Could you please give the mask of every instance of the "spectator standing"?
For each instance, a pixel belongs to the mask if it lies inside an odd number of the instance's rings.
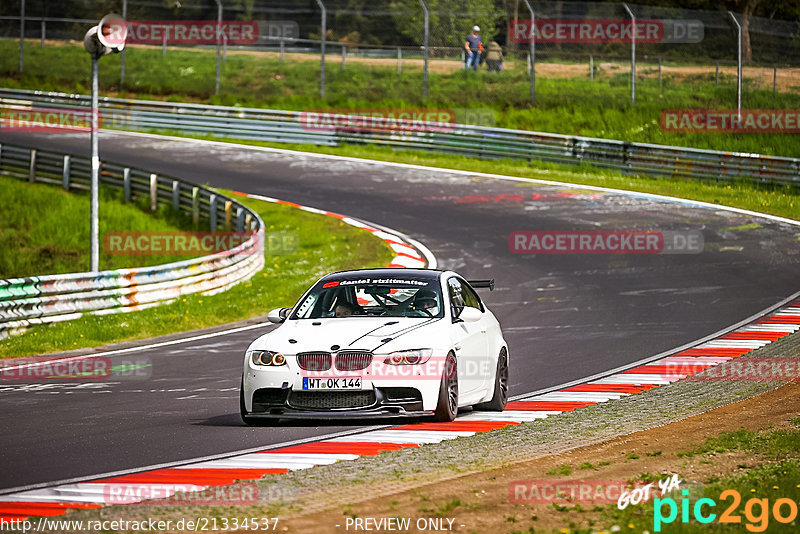
[[[465,41],[466,59],[466,64],[465,68],[468,69],[472,66],[474,71],[478,71],[478,66],[480,62],[480,58],[482,46],[482,41],[479,35],[480,29],[476,24],[473,28],[472,33],[467,36]]]
[[[485,59],[488,72],[500,72],[503,68],[503,64],[502,47],[495,41],[493,41],[489,44]]]

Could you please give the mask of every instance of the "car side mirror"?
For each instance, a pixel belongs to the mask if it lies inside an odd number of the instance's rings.
[[[269,322],[279,324],[284,322],[291,308],[277,308],[270,311],[267,317]]]
[[[464,307],[458,317],[465,322],[476,322],[480,320],[483,316],[483,312],[478,309],[471,307]]]

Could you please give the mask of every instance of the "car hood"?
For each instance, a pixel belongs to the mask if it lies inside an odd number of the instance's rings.
[[[279,351],[288,354],[312,351],[329,351],[349,349],[364,350],[381,353],[393,350],[431,347],[433,332],[442,318],[422,318],[352,317],[350,318],[333,318],[310,320],[288,320],[278,328],[260,337],[251,345],[250,349]],[[339,348],[333,349],[336,344]]]

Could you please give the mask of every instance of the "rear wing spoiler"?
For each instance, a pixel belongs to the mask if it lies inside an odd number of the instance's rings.
[[[474,288],[487,288],[491,291],[493,291],[495,286],[495,279],[485,279],[483,280],[468,280],[467,282]]]

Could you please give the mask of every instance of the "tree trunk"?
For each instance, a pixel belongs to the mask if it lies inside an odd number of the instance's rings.
[[[752,62],[752,49],[749,31],[750,23],[750,18],[755,10],[761,2],[761,0],[746,0],[741,23],[742,29],[742,62],[748,64]]]

